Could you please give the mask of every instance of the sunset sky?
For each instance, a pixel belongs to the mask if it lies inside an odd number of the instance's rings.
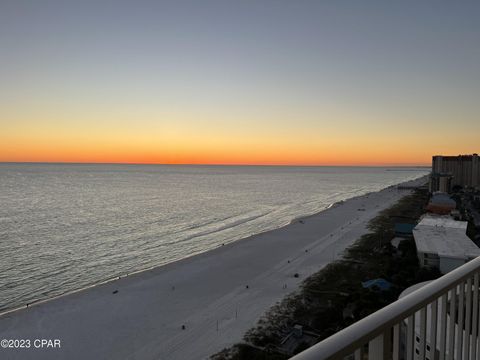
[[[480,153],[480,1],[348,1],[338,0],[146,1],[45,1],[1,0],[0,8],[0,161],[170,163],[337,165],[407,165],[430,164],[432,154]]]

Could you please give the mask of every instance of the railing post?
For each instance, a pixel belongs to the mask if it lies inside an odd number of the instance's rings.
[[[448,324],[447,321],[447,309],[448,291],[446,294],[442,295],[441,300],[440,326],[441,332],[439,341],[439,355],[440,355],[439,359],[441,360],[445,360],[446,358],[446,332]]]
[[[464,305],[465,307],[464,300],[465,286],[465,282],[462,282],[459,287],[458,305],[457,307],[458,311],[457,326],[456,336],[457,340],[456,345],[456,355],[455,359],[462,360],[463,339],[464,335],[463,327],[464,329]]]
[[[413,360],[413,357],[415,345],[415,312],[414,314],[408,317],[407,324],[407,330],[406,349],[407,353],[406,354],[406,359],[409,360]]]
[[[429,343],[430,341],[429,347],[430,345],[429,358],[430,360],[434,360],[435,358],[436,349],[437,345],[437,322],[438,304],[438,300],[434,300],[430,305],[431,309],[430,328],[430,336]]]
[[[420,331],[419,335],[420,341],[418,345],[419,347],[419,360],[425,360],[426,350],[426,327],[427,319],[426,308],[422,308],[420,311]]]
[[[478,272],[474,274],[473,297],[473,302],[472,307],[473,305],[472,328],[471,353],[471,359],[476,360],[477,354],[477,338],[478,324],[479,302],[479,274]]]
[[[463,360],[470,360],[470,338],[471,334],[472,316],[472,279],[470,276],[467,281],[466,298],[466,315],[465,317],[466,321],[465,334],[464,347],[463,351],[464,355]]]
[[[362,353],[363,355],[362,347],[361,347],[356,350],[355,349],[354,356],[354,360],[362,360]]]
[[[368,359],[371,360],[390,360],[391,343],[390,336],[390,331],[386,331],[375,338],[370,341],[368,346],[369,350]]]
[[[454,360],[455,340],[455,335],[456,313],[456,304],[457,290],[457,286],[456,286],[450,290],[450,308],[449,315],[448,338],[448,347],[447,360]]]

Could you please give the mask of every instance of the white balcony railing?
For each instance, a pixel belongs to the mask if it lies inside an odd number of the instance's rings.
[[[292,360],[332,360],[349,358],[357,360],[412,360],[416,359],[441,360],[480,359],[480,353],[478,337],[479,327],[479,288],[480,256],[436,280],[431,282],[391,304],[326,339],[292,358]]]

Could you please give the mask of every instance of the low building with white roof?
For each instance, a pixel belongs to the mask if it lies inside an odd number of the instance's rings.
[[[467,222],[454,220],[448,216],[436,216],[426,215],[417,225],[414,229],[413,233],[417,249],[417,253],[421,266],[430,267],[437,267],[443,275],[469,261],[474,258],[480,256],[480,250],[466,234]]]

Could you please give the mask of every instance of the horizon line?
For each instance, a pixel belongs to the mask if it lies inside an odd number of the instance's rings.
[[[0,164],[32,164],[73,165],[147,165],[170,166],[260,166],[283,167],[411,167],[418,168],[431,167],[431,164],[276,164],[262,163],[258,164],[238,163],[161,163],[139,162],[83,162],[47,161],[0,161]]]

